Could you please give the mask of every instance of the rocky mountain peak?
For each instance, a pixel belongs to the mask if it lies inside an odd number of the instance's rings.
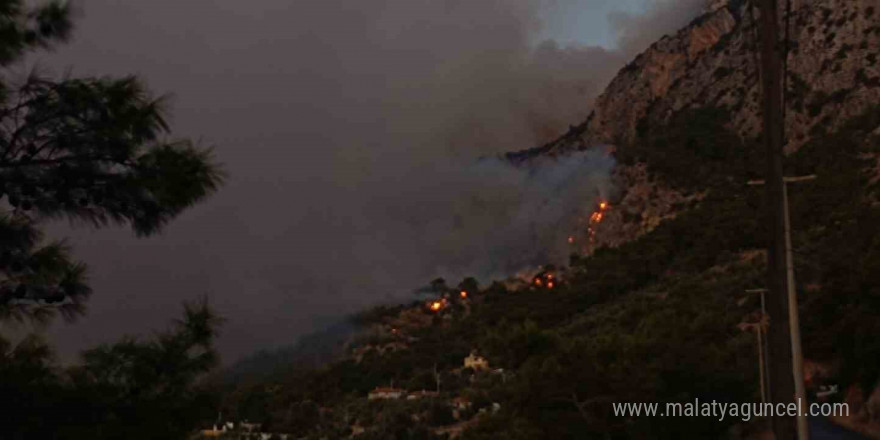
[[[593,111],[586,121],[544,146],[509,156],[517,160],[535,155],[555,155],[601,145],[612,145],[621,151],[638,142],[640,133],[652,127],[663,127],[675,116],[691,109],[712,107],[725,112],[728,128],[739,135],[743,143],[758,136],[761,128],[758,34],[755,23],[759,13],[752,0],[714,0],[707,2],[705,12],[675,34],[663,37],[622,68],[595,102]],[[788,151],[796,150],[810,140],[813,133],[835,129],[850,118],[860,114],[880,100],[880,66],[876,63],[880,48],[880,4],[875,0],[805,0],[792,3],[791,15],[781,13],[783,29],[788,26],[787,88],[785,125]],[[617,210],[642,217],[634,223],[609,221],[604,225],[608,233],[599,235],[598,245],[616,245],[649,231],[663,219],[674,215],[674,206],[693,200],[699,194],[683,194],[654,179],[643,169],[619,166],[616,175],[623,195]]]
[[[543,153],[558,152],[602,144],[623,145],[636,141],[639,121],[661,124],[683,109],[712,106],[724,108],[731,113],[730,126],[746,138],[758,135],[760,118],[756,18],[759,14],[749,1],[741,0],[715,0],[707,3],[706,12],[674,35],[666,36],[653,44],[624,67],[595,102],[594,111],[585,122],[544,147]],[[875,0],[808,0],[794,3],[789,21],[788,90],[786,126],[790,141],[789,151],[809,140],[809,132],[817,124],[831,124],[861,112],[880,97],[880,68],[877,64],[877,54],[880,47],[880,28],[877,21],[880,7]]]

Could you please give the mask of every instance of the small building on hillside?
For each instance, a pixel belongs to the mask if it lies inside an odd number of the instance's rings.
[[[476,371],[487,370],[489,369],[489,365],[488,360],[481,356],[477,355],[476,351],[472,351],[471,354],[464,359],[464,368],[470,368]]]
[[[214,426],[210,429],[205,429],[201,431],[201,436],[204,437],[219,437],[224,434],[225,434],[226,430],[222,427],[218,428],[217,426]]]
[[[204,437],[219,437],[234,429],[235,423],[231,422],[219,423],[215,423],[211,429],[206,429],[201,431],[201,435]]]
[[[368,400],[387,399],[398,399],[407,393],[405,390],[389,387],[378,387],[368,393]]]

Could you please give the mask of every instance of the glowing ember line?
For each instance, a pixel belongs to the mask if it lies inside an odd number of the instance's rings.
[[[587,217],[579,217],[577,220],[578,224],[582,223],[586,223],[587,240],[590,244],[595,243],[595,237],[596,233],[595,226],[602,222],[605,218],[605,214],[611,207],[610,203],[602,199],[596,206],[595,210]],[[579,239],[580,234],[567,236],[567,242],[570,244],[575,244]],[[588,252],[589,247],[584,248],[584,252]]]

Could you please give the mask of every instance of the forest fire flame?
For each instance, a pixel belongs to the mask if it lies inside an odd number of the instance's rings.
[[[436,312],[441,310],[443,306],[442,302],[438,301],[434,301],[429,306],[431,311]]]
[[[533,277],[533,284],[538,287],[545,287],[549,289],[553,289],[557,284],[556,279],[553,273],[547,271],[543,271]]]
[[[595,232],[595,226],[602,222],[606,215],[606,213],[611,207],[610,203],[602,199],[598,204],[595,210],[591,213],[587,222],[587,233],[590,244],[594,242]],[[574,235],[567,238],[568,244],[574,244],[576,240]]]

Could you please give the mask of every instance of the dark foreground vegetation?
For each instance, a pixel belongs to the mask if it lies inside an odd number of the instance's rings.
[[[19,335],[31,325],[44,325],[58,315],[71,322],[81,316],[90,292],[86,266],[73,258],[71,249],[61,240],[49,241],[42,231],[47,221],[62,218],[97,226],[128,225],[140,236],[152,235],[188,207],[217,190],[223,176],[206,149],[198,148],[186,139],[169,139],[162,100],[151,97],[137,78],[50,78],[35,73],[20,75],[30,52],[51,49],[67,40],[73,27],[68,2],[52,2],[40,7],[20,0],[0,0],[0,261],[0,324]],[[57,364],[48,345],[37,336],[0,337],[0,394],[2,398],[1,439],[129,439],[184,438],[193,432],[204,418],[199,412],[216,406],[196,382],[218,362],[212,343],[220,322],[205,302],[186,305],[183,319],[170,330],[146,341],[123,337],[120,342],[85,351],[76,367],[65,368]]]

